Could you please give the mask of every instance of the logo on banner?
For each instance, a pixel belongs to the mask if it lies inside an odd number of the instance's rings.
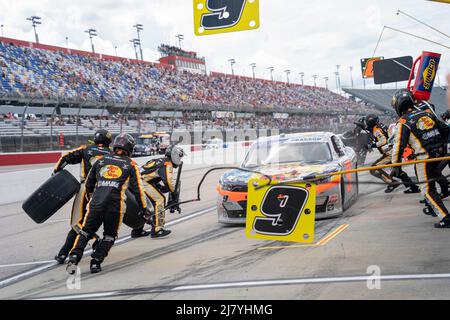
[[[194,22],[195,34],[199,36],[229,32],[257,29],[259,26],[259,0],[194,0]]]
[[[423,73],[424,84],[423,85],[426,90],[428,90],[431,88],[431,84],[432,84],[435,78],[436,74],[436,63],[435,59],[430,59],[428,66],[425,69]]]

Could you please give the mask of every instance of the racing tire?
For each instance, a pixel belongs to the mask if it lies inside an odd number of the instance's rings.
[[[38,224],[42,224],[52,216],[68,202],[73,196],[79,192],[80,188],[80,184],[76,178],[66,170],[62,170],[51,177],[38,188],[35,192],[30,195],[26,201],[22,204],[22,208],[28,216]]]
[[[129,227],[133,229],[137,229],[142,227],[144,226],[146,222],[144,218],[140,215],[141,211],[137,202],[134,195],[128,190],[126,192],[126,211],[123,218],[123,223]]]

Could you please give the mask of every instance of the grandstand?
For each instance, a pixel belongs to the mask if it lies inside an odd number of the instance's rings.
[[[237,110],[243,107],[265,110],[277,108],[313,112],[364,112],[364,106],[349,100],[328,90],[321,88],[224,75],[217,73],[206,75],[180,71],[168,64],[154,64],[123,60],[113,60],[87,54],[73,54],[62,48],[34,48],[32,43],[27,46],[22,42],[0,39],[0,65],[2,73],[0,92],[4,95],[39,99],[46,99],[64,101],[84,101],[113,104],[126,104],[131,102],[146,106],[161,103],[170,103],[178,105],[203,104],[223,108],[233,107]]]
[[[49,143],[51,148],[63,146],[55,145],[54,136],[66,136],[65,148],[74,147],[68,142],[72,136],[83,139],[91,136],[96,129],[104,127],[114,134],[125,132],[136,134],[156,130],[192,130],[194,121],[201,120],[205,129],[273,129],[302,131],[313,130],[346,130],[357,117],[373,111],[363,103],[359,103],[323,88],[216,73],[190,72],[185,68],[178,66],[177,62],[195,58],[203,66],[205,59],[197,57],[196,53],[182,51],[169,47],[170,59],[161,58],[159,64],[86,52],[0,37],[0,103],[0,118],[1,130],[0,151],[15,151],[20,141],[20,149],[24,149],[24,143],[32,147],[33,143],[16,137],[39,139],[38,145]],[[216,112],[232,113],[232,118],[216,118]]]
[[[396,91],[395,89],[373,89],[369,90],[363,89],[357,89],[343,88],[344,91],[353,97],[358,98],[371,104],[382,110],[389,112],[393,112],[391,105],[391,101],[393,96]],[[447,104],[446,100],[447,88],[435,87],[434,86],[431,98],[431,102],[435,105],[437,114],[443,114],[447,109]]]

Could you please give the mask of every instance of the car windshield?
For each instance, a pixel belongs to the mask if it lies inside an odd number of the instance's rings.
[[[248,153],[243,165],[244,168],[249,168],[263,165],[287,163],[295,162],[310,163],[327,162],[332,161],[332,156],[330,148],[326,142],[286,142],[278,143],[263,143],[255,144]]]
[[[139,138],[136,140],[136,144],[139,145],[148,145],[152,143],[152,139],[150,138]]]

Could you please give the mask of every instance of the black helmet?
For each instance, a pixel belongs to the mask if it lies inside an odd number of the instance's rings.
[[[168,147],[165,152],[165,156],[169,158],[171,161],[174,167],[176,168],[181,164],[181,160],[184,155],[185,155],[183,149],[175,145],[172,145]]]
[[[379,122],[379,117],[373,114],[371,114],[366,117],[366,125],[369,130],[372,130],[376,124],[377,125]]]
[[[366,123],[366,118],[365,116],[360,118],[355,122],[354,123],[355,125],[360,128],[364,130],[365,130],[367,126]]]
[[[408,108],[413,107],[414,103],[414,98],[410,90],[408,89],[401,89],[396,92],[393,97],[391,103],[391,105],[395,110],[398,116],[402,116],[407,110]]]
[[[115,151],[117,148],[127,152],[129,156],[131,156],[133,152],[136,142],[135,144],[135,139],[129,134],[124,133],[117,136],[114,141],[113,148]]]
[[[112,140],[112,136],[111,133],[106,130],[102,129],[101,129],[97,131],[96,132],[94,136],[94,143],[97,145],[101,144],[107,147],[109,147],[110,144]]]

